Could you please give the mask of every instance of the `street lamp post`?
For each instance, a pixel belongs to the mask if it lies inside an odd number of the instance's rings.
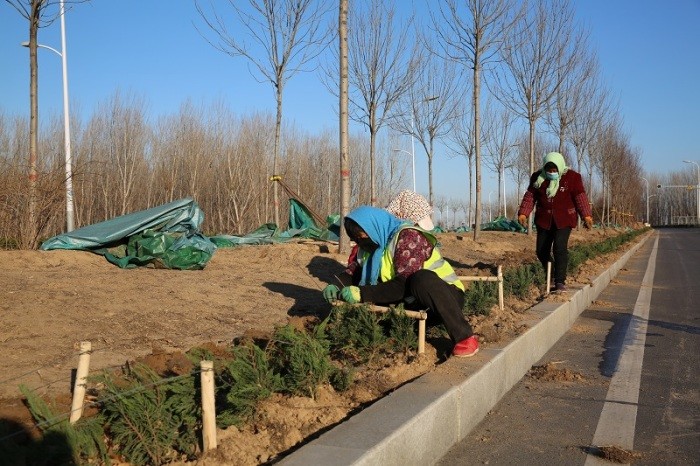
[[[412,163],[413,185],[413,191],[416,192],[416,182],[415,159],[415,144],[414,131],[415,133],[414,126],[414,117],[412,117],[411,122],[412,129],[411,134],[411,153]]]
[[[60,52],[52,47],[37,43],[37,47],[48,49],[62,58],[63,94],[64,126],[65,177],[66,197],[66,229],[68,233],[74,230],[74,209],[72,179],[72,165],[70,135],[69,104],[68,87],[67,64],[65,29],[65,14],[64,1],[60,0],[61,33],[62,51]],[[30,42],[22,42],[22,46],[28,47]]]
[[[503,195],[503,217],[507,219],[507,214],[506,207],[507,203],[506,200],[506,196],[505,175],[505,165],[503,165],[501,170],[502,174],[501,175],[503,187],[502,193]]]
[[[648,199],[650,199],[654,197],[657,197],[657,207],[656,211],[657,218],[657,222],[659,222],[659,215],[660,217],[659,210],[659,202],[658,195],[656,194],[652,194],[650,195],[649,195]],[[651,224],[650,220],[649,218],[649,223]]]
[[[406,154],[411,156],[412,160],[412,169],[413,187],[413,191],[416,192],[416,185],[415,164],[415,160],[414,153],[401,149],[393,149],[394,152],[402,152]]]
[[[643,177],[641,179],[645,182],[646,188],[646,216],[646,223],[650,223],[649,214],[649,183],[647,179]]]
[[[683,160],[684,163],[694,164],[696,167],[697,176],[696,193],[696,223],[700,224],[700,165],[696,162],[688,160]]]
[[[415,111],[411,116],[411,150],[410,154],[406,151],[401,149],[394,149],[395,152],[402,152],[411,155],[412,165],[413,187],[413,191],[416,192],[416,181],[415,158],[415,136],[414,138],[415,130]],[[432,96],[422,100],[424,103],[436,100],[440,96]]]

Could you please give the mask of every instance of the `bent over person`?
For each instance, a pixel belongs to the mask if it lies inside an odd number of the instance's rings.
[[[342,274],[342,290],[331,283],[323,291],[324,298],[329,301],[340,299],[352,304],[362,302],[384,305],[404,303],[411,307],[418,306],[426,308],[443,322],[451,339],[455,344],[452,354],[459,357],[468,357],[477,353],[480,345],[462,311],[464,300],[464,287],[451,266],[442,256],[437,246],[437,240],[432,234],[410,223],[402,221],[382,209],[362,205],[349,213],[344,220],[344,226],[349,236],[359,247],[355,266],[349,264],[348,273]]]
[[[562,154],[553,151],[545,155],[542,168],[531,175],[529,186],[523,197],[518,213],[518,221],[527,229],[528,217],[535,208],[534,223],[537,229],[536,254],[546,271],[548,262],[552,262],[553,251],[553,276],[555,285],[552,291],[565,292],[568,262],[568,241],[572,228],[577,227],[577,214],[583,219],[585,228],[590,229],[593,223],[590,205],[585,192],[581,175],[568,167]]]

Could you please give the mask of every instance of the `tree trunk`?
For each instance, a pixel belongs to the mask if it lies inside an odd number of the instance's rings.
[[[535,144],[535,120],[531,117],[527,120],[529,120],[529,138],[530,166],[530,174],[534,173],[535,169],[535,165],[534,162],[535,158],[534,154]],[[531,212],[528,219],[528,227],[527,234],[532,236],[533,230],[533,216],[534,212]],[[528,183],[530,178],[528,176]]]
[[[42,0],[33,0],[31,4],[31,10],[29,23],[30,27],[29,33],[30,39],[29,50],[30,48],[30,125],[28,191],[27,247],[34,250],[37,246],[37,220],[36,216],[37,194],[37,169],[38,147],[38,64],[37,56],[39,19],[42,6]]]
[[[470,157],[468,161],[469,177],[469,210],[467,218],[467,222],[469,227],[471,228],[472,222],[472,217],[474,213],[473,205],[474,201],[473,197],[474,185],[474,175],[471,161]]]
[[[502,166],[498,166],[498,174],[497,178],[498,182],[498,203],[497,216],[502,216],[500,215],[506,216],[504,211],[502,215],[501,210],[504,204],[505,200],[505,194],[501,188],[503,179],[503,170]]]
[[[377,202],[376,189],[376,166],[375,162],[376,158],[376,109],[371,108],[369,113],[370,143],[370,205],[376,206]]]
[[[430,205],[434,205],[433,190],[433,171],[432,166],[433,162],[433,158],[434,140],[431,138],[429,142],[428,166],[429,197]]]
[[[477,241],[479,236],[481,219],[481,150],[480,111],[480,64],[479,66],[480,57],[475,55],[473,100],[474,110],[474,133],[475,155],[476,191],[476,198],[473,240]]]
[[[340,0],[339,7],[339,37],[340,59],[339,126],[339,146],[341,174],[341,188],[340,209],[341,223],[339,243],[339,253],[349,253],[349,239],[343,227],[342,220],[349,211],[351,189],[350,180],[350,167],[348,145],[348,53],[347,33],[348,0]]]
[[[283,87],[282,78],[278,76],[278,80],[276,96],[277,103],[275,131],[274,151],[273,158],[273,176],[278,176],[278,162],[280,155],[281,126],[282,120],[282,99]],[[274,223],[280,228],[279,205],[278,182],[273,182],[273,197],[274,219]]]

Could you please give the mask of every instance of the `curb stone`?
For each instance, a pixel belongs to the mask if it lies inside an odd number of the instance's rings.
[[[452,446],[463,439],[488,413],[498,402],[527,372],[569,329],[577,318],[607,286],[632,255],[652,237],[653,233],[643,238],[610,267],[582,288],[570,287],[570,299],[563,303],[542,302],[528,310],[528,330],[502,347],[483,348],[474,356],[468,359],[451,358],[431,372],[400,388],[281,460],[279,464],[287,466],[328,465],[372,465],[395,466],[433,464],[445,455]]]

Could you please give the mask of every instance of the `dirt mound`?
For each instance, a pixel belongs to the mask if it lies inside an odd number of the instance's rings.
[[[550,362],[543,365],[536,365],[531,368],[526,375],[528,377],[535,380],[543,381],[566,382],[578,382],[585,381],[585,377],[581,374],[573,371],[567,368],[560,367],[556,367],[557,363],[553,362]]]
[[[592,453],[608,461],[621,464],[630,464],[642,458],[641,454],[637,452],[631,451],[615,445],[608,445],[606,446],[601,446],[596,448],[592,448]]]

